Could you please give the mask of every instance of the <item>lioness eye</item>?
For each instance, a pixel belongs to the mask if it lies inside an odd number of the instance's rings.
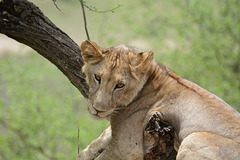
[[[100,85],[101,80],[101,76],[100,76],[96,74],[95,73],[95,78],[99,83]]]
[[[119,88],[123,88],[125,85],[122,83],[118,83],[115,87],[115,89]]]

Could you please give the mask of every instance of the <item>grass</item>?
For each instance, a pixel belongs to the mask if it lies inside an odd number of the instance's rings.
[[[86,101],[74,87],[70,83],[66,77],[53,65],[35,53],[32,53],[27,56],[15,56],[1,57],[0,64],[0,84],[0,92],[2,96],[0,98],[0,108],[1,112],[0,117],[1,126],[0,133],[0,143],[5,145],[0,145],[0,157],[7,159],[42,159],[41,157],[45,157],[44,159],[50,159],[54,157],[58,159],[68,159],[67,157],[73,159],[77,155],[78,129],[78,122],[80,127],[80,150],[84,149],[92,140],[100,135],[100,134],[109,124],[105,121],[94,121],[89,115],[87,109]],[[17,152],[19,154],[18,158],[15,157]]]

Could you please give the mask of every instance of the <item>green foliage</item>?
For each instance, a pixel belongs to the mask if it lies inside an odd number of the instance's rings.
[[[7,58],[1,57],[0,64],[0,75],[5,75],[0,77],[0,92],[2,96],[0,98],[0,145],[0,159],[28,160],[45,159],[75,159],[77,154],[78,138],[78,122],[80,127],[80,150],[84,149],[85,147],[107,127],[107,123],[104,121],[101,122],[93,120],[88,114],[87,108],[85,102],[82,97],[77,91],[60,72],[60,71],[48,62],[38,56],[32,56],[24,57],[18,56],[16,57],[9,57]],[[98,123],[97,127],[94,123]]]
[[[233,106],[236,107],[240,110],[240,102],[238,97],[240,97],[240,45],[240,28],[238,27],[240,23],[240,17],[239,13],[240,9],[240,2],[236,0],[228,1],[218,1],[196,0],[184,1],[176,0],[177,6],[181,7],[182,11],[182,16],[186,19],[184,23],[189,23],[183,28],[178,28],[178,32],[182,37],[186,37],[186,43],[191,43],[187,51],[186,49],[186,54],[178,58],[184,58],[178,62],[183,63],[188,59],[192,59],[193,62],[186,66],[184,73],[187,77],[200,84],[209,90],[221,97]],[[183,51],[178,51],[174,55],[179,54]]]

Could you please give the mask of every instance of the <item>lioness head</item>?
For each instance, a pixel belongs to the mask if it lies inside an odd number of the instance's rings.
[[[108,117],[113,113],[117,112],[121,108],[126,106],[131,103],[146,82],[149,68],[150,69],[153,59],[153,52],[142,52],[136,49],[129,48],[122,45],[106,49],[103,49],[93,42],[89,41],[84,41],[81,45],[81,49],[83,57],[85,64],[82,69],[86,76],[87,83],[89,84],[89,92],[88,107],[89,111],[95,118],[100,119]]]

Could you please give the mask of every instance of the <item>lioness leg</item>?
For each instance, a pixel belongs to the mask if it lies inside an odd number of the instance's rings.
[[[195,132],[186,137],[182,142],[178,151],[177,160],[201,160],[205,159],[214,160],[224,160],[222,159],[235,160],[240,159],[240,144],[228,138],[206,132]]]
[[[108,146],[96,159],[93,160],[121,160],[121,156],[120,158],[117,154],[115,154],[111,148],[111,147]]]
[[[76,160],[92,160],[96,158],[105,150],[109,143],[111,139],[111,127],[108,127],[100,136],[100,137],[94,140],[87,148],[80,152],[81,153],[77,156]]]

